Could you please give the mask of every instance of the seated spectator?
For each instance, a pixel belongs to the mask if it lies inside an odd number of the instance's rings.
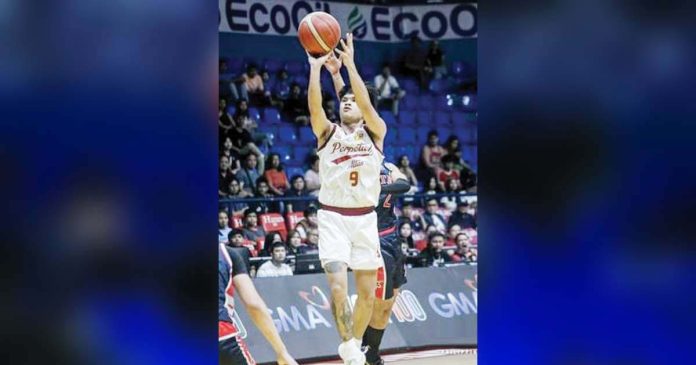
[[[220,58],[219,63],[219,93],[220,97],[229,100],[236,101],[240,99],[240,95],[235,84],[235,80],[228,73],[228,65],[226,61]]]
[[[442,158],[441,162],[443,166],[438,172],[438,182],[441,190],[447,191],[447,185],[448,180],[454,180],[455,190],[458,190],[459,180],[460,177],[458,172],[454,168],[455,158],[451,155],[447,155]]]
[[[477,176],[471,167],[467,162],[462,162],[460,173],[460,185],[462,189],[467,191],[471,193],[475,193],[476,191],[477,180]]]
[[[449,226],[447,233],[447,237],[446,246],[455,246],[456,244],[456,238],[461,232],[461,228],[460,226],[455,224],[456,225]]]
[[[317,196],[321,185],[321,179],[319,173],[319,157],[316,155],[312,155],[310,158],[310,169],[307,170],[304,177],[307,191],[311,194]]]
[[[280,155],[277,153],[270,153],[267,164],[267,168],[264,173],[264,176],[268,182],[270,191],[277,196],[283,196],[285,192],[290,186],[288,179],[280,160]]]
[[[256,183],[260,176],[260,174],[256,167],[257,165],[257,159],[256,155],[249,153],[245,158],[244,162],[244,166],[239,170],[235,176],[237,180],[241,183],[241,188],[251,194],[255,194],[255,189]]]
[[[235,127],[229,134],[232,143],[231,150],[237,156],[245,156],[249,154],[254,154],[259,165],[259,169],[263,172],[263,165],[265,157],[263,153],[254,142],[251,133],[246,129],[242,127],[243,120],[239,119],[234,119]]]
[[[290,94],[291,86],[291,81],[288,74],[287,70],[281,69],[278,74],[278,76],[272,87],[272,98],[275,104],[282,108],[283,101],[287,99]]]
[[[302,239],[299,233],[295,230],[291,230],[288,234],[286,244],[288,250],[288,254],[291,255],[303,254],[307,250],[307,246],[303,243],[302,244]]]
[[[419,80],[420,85],[423,89],[427,88],[428,76],[431,71],[430,67],[426,64],[427,58],[427,54],[421,47],[421,41],[417,36],[413,36],[411,39],[410,47],[406,53],[402,64],[404,73]]]
[[[225,198],[229,193],[229,189],[228,191],[229,184],[234,177],[234,174],[230,166],[230,158],[224,155],[220,157],[219,164],[218,189],[218,193],[220,198]]]
[[[228,242],[227,246],[231,247],[237,250],[244,257],[247,268],[250,268],[249,260],[251,256],[257,256],[257,251],[256,253],[255,247],[252,242],[248,241],[244,237],[243,231],[239,229],[232,229],[228,236]]]
[[[415,246],[413,238],[413,232],[411,226],[409,222],[401,222],[399,225],[399,238],[400,240],[408,245],[408,248],[415,248]]]
[[[408,178],[409,183],[412,187],[409,193],[413,193],[417,192],[418,186],[418,181],[413,170],[410,166],[410,162],[407,155],[401,155],[398,160],[398,167],[401,172]]]
[[[310,228],[307,233],[306,249],[305,249],[303,253],[308,254],[312,254],[317,253],[319,252],[318,248],[319,236],[318,229],[316,228]]]
[[[241,100],[237,103],[237,107],[233,116],[234,121],[248,132],[256,146],[261,146],[265,152],[268,150],[272,144],[270,134],[258,131],[258,120],[252,117],[248,108],[248,102],[245,100]]]
[[[222,210],[218,213],[219,235],[219,244],[227,244],[229,240],[228,236],[232,229],[229,226],[229,217],[226,211]]]
[[[399,217],[399,224],[409,223],[410,227],[413,231],[422,231],[426,225],[423,220],[423,218],[414,208],[412,202],[405,201],[402,206],[401,211],[401,217]]]
[[[305,182],[304,178],[300,175],[296,175],[292,177],[292,184],[290,189],[285,192],[285,197],[295,197],[299,198],[308,197],[309,194],[305,188]],[[293,200],[291,201],[286,201],[285,206],[285,211],[289,213],[303,211],[309,206],[310,202],[306,200]]]
[[[233,200],[229,205],[232,215],[244,214],[244,212],[249,208],[248,204],[240,200],[248,197],[252,197],[253,195],[247,191],[241,189],[241,184],[236,178],[232,178],[229,184],[229,191],[226,197]]]
[[[391,110],[394,115],[398,117],[399,107],[399,100],[405,96],[405,91],[399,87],[398,81],[396,79],[392,74],[388,65],[384,65],[381,74],[375,76],[374,81],[375,87],[377,91],[377,105],[387,104],[391,106]]]
[[[254,105],[265,106],[270,104],[270,92],[265,90],[262,76],[258,72],[256,66],[252,65],[247,67],[247,72],[240,77],[239,81],[243,82],[244,87],[248,96],[248,100]]]
[[[289,120],[299,126],[305,126],[309,125],[309,113],[307,97],[301,92],[301,87],[296,83],[292,83],[290,94],[284,102],[283,109],[284,116]]]
[[[473,228],[477,227],[475,216],[475,209],[472,209],[467,201],[462,201],[457,204],[457,208],[450,217],[448,222],[448,226],[458,225],[462,229]]]
[[[426,207],[426,211],[423,215],[423,219],[425,224],[434,226],[438,232],[443,233],[447,231],[447,222],[445,219],[438,211],[439,206],[437,200],[433,198],[427,201]]]
[[[270,193],[269,189],[269,185],[264,177],[259,177],[256,182],[256,193],[253,198],[260,199],[265,199],[248,204],[250,205],[250,210],[255,212],[259,215],[269,213],[279,213],[280,211],[279,202],[270,201],[270,199],[274,198],[274,195]]]
[[[308,238],[308,233],[310,229],[314,229],[318,228],[317,219],[317,209],[312,206],[308,206],[304,211],[304,219],[298,222],[295,228],[301,236],[303,242],[306,242]]]
[[[455,135],[451,135],[446,141],[443,147],[445,151],[445,156],[455,156],[455,168],[460,163],[459,158],[456,157],[457,152],[461,152],[461,147],[459,138]]]
[[[452,259],[443,249],[445,242],[445,235],[439,232],[429,235],[427,247],[423,250],[419,256],[421,267],[442,267],[445,263],[453,261]]]
[[[271,277],[292,276],[293,274],[292,270],[289,265],[285,263],[286,257],[286,248],[284,243],[280,242],[276,242],[271,247],[271,260],[266,262],[260,266],[256,273],[256,277]]]
[[[233,174],[237,173],[240,167],[239,159],[232,149],[233,145],[231,139],[227,136],[220,147],[220,157],[225,156],[228,158],[230,168]]]
[[[456,236],[455,241],[457,248],[452,255],[450,255],[453,262],[477,262],[477,248],[472,247],[469,236],[465,233],[461,232]]]
[[[436,177],[432,176],[430,176],[427,180],[427,182],[423,189],[423,194],[426,195],[433,195],[438,194],[443,192],[440,188],[440,186],[437,181]],[[427,200],[431,199],[431,197],[425,197],[427,198],[422,198],[421,201],[422,206],[427,206]]]
[[[444,208],[450,211],[455,210],[458,203],[464,201],[464,196],[467,192],[462,192],[459,188],[459,180],[451,179],[451,178],[447,180],[445,193],[448,193],[448,195],[441,198],[440,201]]]
[[[421,161],[424,167],[433,175],[437,176],[438,170],[442,167],[441,163],[441,159],[445,154],[446,152],[444,148],[438,144],[439,140],[438,133],[435,129],[428,132],[428,139],[427,144],[423,146],[421,154]]]
[[[273,244],[279,242],[284,245],[282,237],[279,232],[271,232],[267,234],[266,234],[263,247],[261,254],[264,256],[270,256],[271,254],[271,248]]]
[[[233,117],[226,111],[227,107],[227,101],[223,98],[219,98],[218,124],[219,130],[218,134],[220,145],[226,139],[231,131],[234,127]]]
[[[443,50],[439,47],[439,42],[436,40],[432,40],[426,58],[426,67],[431,68],[432,75],[435,79],[439,79],[447,74],[447,68],[445,64],[445,54]]]
[[[244,219],[244,227],[242,231],[245,239],[254,243],[263,242],[265,238],[266,233],[262,227],[258,225],[258,217],[257,213],[250,209],[245,212]]]

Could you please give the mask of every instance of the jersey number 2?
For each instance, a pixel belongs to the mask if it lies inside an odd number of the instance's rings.
[[[383,205],[384,208],[391,208],[392,205],[390,201],[392,196],[392,194],[388,194],[385,199]]]
[[[351,186],[357,186],[359,181],[359,176],[358,171],[351,171],[350,176],[349,174],[349,179],[351,183]]]

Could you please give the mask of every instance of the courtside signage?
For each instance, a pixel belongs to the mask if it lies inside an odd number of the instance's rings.
[[[382,42],[406,42],[413,36],[417,36],[423,40],[477,38],[477,4],[448,4],[413,6],[391,6],[363,5],[323,1],[245,0],[219,0],[219,31],[224,32],[269,35],[296,36],[299,24],[305,15],[314,11],[322,11],[332,14],[338,21],[343,32],[353,32],[355,39]]]

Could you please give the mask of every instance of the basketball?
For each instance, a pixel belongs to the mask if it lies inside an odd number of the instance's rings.
[[[301,44],[306,51],[314,57],[319,57],[325,55],[336,47],[341,37],[341,30],[338,21],[331,15],[327,13],[318,11],[307,14],[302,20],[298,29],[298,37]]]

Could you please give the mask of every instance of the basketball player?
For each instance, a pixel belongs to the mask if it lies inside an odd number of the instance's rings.
[[[379,349],[384,332],[388,323],[392,308],[401,286],[407,282],[405,274],[405,263],[403,254],[396,230],[397,220],[392,200],[393,195],[407,193],[410,189],[410,184],[407,178],[395,165],[385,162],[382,166],[380,173],[381,192],[376,210],[378,218],[378,228],[380,239],[380,248],[383,259],[383,266],[378,269],[374,308],[369,324],[364,334],[362,344],[363,348],[367,348],[366,361],[367,365],[384,365],[383,361],[379,355]],[[332,76],[334,88],[339,96],[345,85],[340,73],[341,61],[332,55],[326,61],[325,66]]]
[[[232,248],[220,243],[218,264],[219,284],[219,365],[252,365],[256,364],[232,320],[234,316],[234,290],[238,291],[251,319],[271,345],[276,353],[278,364],[298,365],[288,352],[278,333],[265,303],[256,290],[251,279],[247,273],[247,269],[241,256]]]
[[[317,58],[307,55],[311,66],[308,93],[311,126],[318,140],[319,171],[322,183],[319,194],[321,208],[318,212],[319,244],[319,253],[331,290],[331,308],[342,341],[337,352],[346,365],[364,365],[365,355],[360,349],[363,335],[369,323],[374,303],[376,283],[376,273],[382,262],[377,229],[377,215],[374,210],[378,202],[380,190],[379,172],[383,158],[382,149],[387,129],[386,125],[373,106],[371,96],[358,72],[353,59],[354,51],[352,34],[347,34],[347,41],[341,40],[342,50],[335,49],[348,72],[352,89],[345,89],[340,99],[340,124],[332,124],[327,118],[322,106],[320,79],[321,68],[332,53]],[[347,270],[349,266],[354,272],[357,294],[357,300],[352,314],[347,294]]]

